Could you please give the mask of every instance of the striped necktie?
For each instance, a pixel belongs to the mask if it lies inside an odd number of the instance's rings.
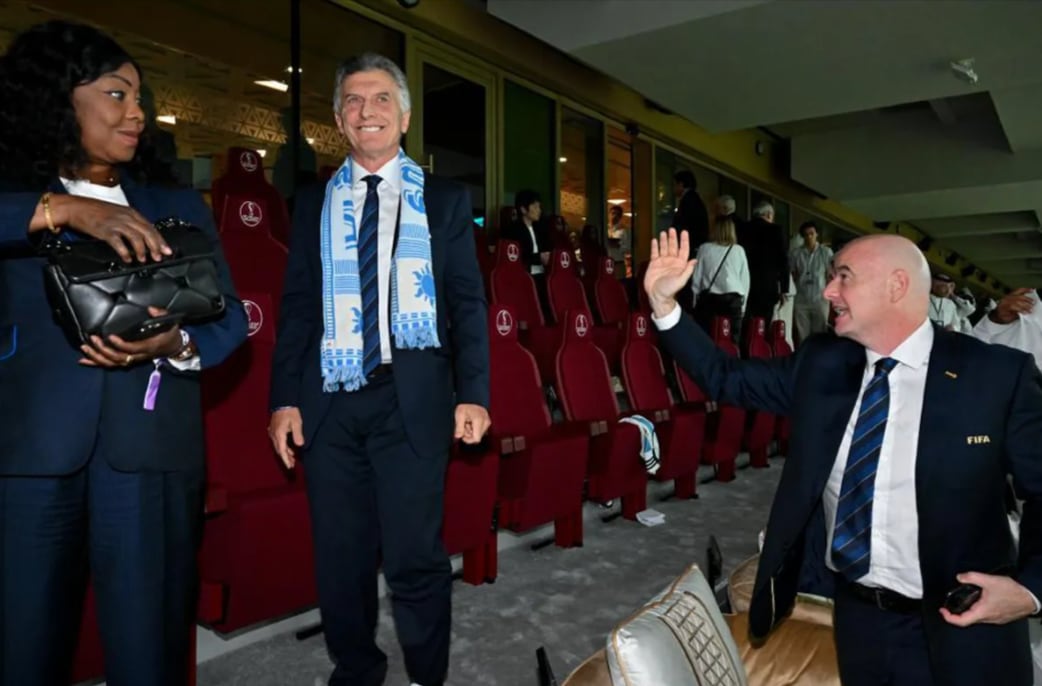
[[[363,178],[367,185],[367,192],[360,225],[358,253],[362,306],[363,338],[363,374],[368,377],[379,365],[382,359],[380,345],[379,320],[378,253],[379,198],[377,188],[382,179],[376,175],[368,175]]]
[[[875,363],[876,371],[863,393],[844,472],[838,501],[831,549],[833,566],[848,580],[854,583],[868,573],[870,564],[872,509],[875,480],[889,409],[889,388],[888,375],[898,363],[895,359],[883,358]]]

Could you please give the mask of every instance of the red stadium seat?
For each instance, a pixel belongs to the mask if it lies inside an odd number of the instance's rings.
[[[574,254],[569,250],[553,250],[549,275],[547,282],[549,299],[556,321],[563,322],[566,312],[583,310],[590,313],[583,285],[577,274]],[[624,338],[621,323],[610,325],[595,325],[592,330],[594,343],[603,351],[609,364],[609,370],[618,371],[621,351]]]
[[[648,315],[635,312],[631,317],[622,354],[622,371],[631,409],[655,423],[660,446],[660,468],[654,476],[659,481],[675,480],[676,497],[689,498],[695,496],[697,470],[704,437],[706,418],[704,410],[693,407],[681,408],[675,407],[665,378],[662,357],[648,335],[651,325]]]
[[[567,420],[588,424],[591,437],[590,457],[587,469],[588,479],[588,498],[601,503],[621,497],[623,516],[631,520],[646,507],[647,473],[639,455],[641,442],[639,430],[633,424],[619,424],[620,413],[605,356],[592,340],[592,320],[585,310],[566,313],[564,341],[557,354],[556,389]]]
[[[202,388],[207,456],[207,515],[200,554],[200,568],[204,597],[219,600],[220,611],[204,606],[200,615],[219,631],[231,631],[248,625],[301,610],[317,602],[313,573],[312,541],[306,495],[300,473],[287,473],[276,456],[264,429],[268,420],[267,398],[275,339],[275,299],[271,292],[239,291],[249,315],[249,339],[223,364],[202,374]],[[285,560],[294,560],[295,575],[285,575]]]
[[[546,325],[534,282],[521,260],[520,245],[514,241],[499,240],[496,254],[496,264],[491,273],[491,302],[511,307],[518,322],[521,341],[535,356],[542,379],[549,381],[554,378],[556,353],[561,341],[561,328]]]
[[[228,150],[225,174],[213,182],[211,194],[215,216],[220,232],[230,227],[243,212],[243,203],[249,201],[255,202],[257,207],[262,207],[261,222],[265,219],[272,236],[284,245],[288,245],[290,224],[285,202],[275,187],[265,179],[262,159],[256,150],[238,147],[233,147]],[[255,213],[246,215],[246,222],[257,221],[256,207],[246,209]]]
[[[504,305],[492,305],[489,315],[490,340],[492,437],[501,454],[499,486],[500,525],[515,531],[523,532],[550,522],[555,523],[555,539],[558,546],[568,547],[582,544],[582,505],[589,441],[587,426],[566,423],[554,425],[543,394],[542,382],[533,356],[519,343],[517,321],[512,308]]]
[[[747,412],[746,444],[750,457],[750,465],[755,468],[764,468],[769,466],[768,459],[768,454],[770,443],[774,436],[777,419],[774,414],[757,410]],[[746,346],[749,358],[764,359],[769,359],[773,357],[772,349],[766,338],[765,331],[766,327],[764,317],[754,317],[750,321],[746,335]]]
[[[626,323],[631,312],[625,289],[614,273],[615,263],[609,256],[598,259],[598,274],[594,286],[595,302],[600,319],[603,324],[621,324]]]

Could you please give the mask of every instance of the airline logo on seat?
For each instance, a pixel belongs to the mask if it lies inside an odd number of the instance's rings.
[[[563,251],[560,255],[560,264],[563,269],[569,269],[571,260],[569,253]]]
[[[241,166],[246,172],[251,173],[255,172],[258,168],[259,165],[257,155],[252,151],[245,151],[240,154],[239,162]]]
[[[263,311],[257,303],[247,299],[243,299],[243,304],[248,321],[248,336],[253,336],[263,328],[264,319]]]
[[[517,262],[520,257],[520,251],[519,247],[516,243],[512,243],[508,245],[507,252],[507,256],[510,262]]]
[[[507,336],[512,331],[514,324],[513,318],[508,310],[503,309],[498,312],[496,316],[496,328],[498,333],[502,336]]]
[[[247,200],[240,205],[240,218],[243,224],[250,228],[255,228],[262,222],[263,214],[259,204],[253,201]]]
[[[726,338],[730,336],[730,321],[726,318],[721,319],[721,332],[722,336]]]
[[[636,331],[639,337],[644,337],[647,332],[647,322],[645,316],[638,316],[636,322]]]
[[[614,273],[614,260],[610,257],[604,259],[605,272],[610,275]]]
[[[761,318],[758,322],[757,328],[760,335],[765,335],[765,320]]]
[[[587,316],[584,314],[579,314],[575,320],[575,331],[578,337],[582,338],[585,337],[589,330],[589,322]]]

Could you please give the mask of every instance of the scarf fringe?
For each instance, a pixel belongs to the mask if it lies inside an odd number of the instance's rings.
[[[351,367],[340,367],[330,370],[324,370],[323,375],[323,391],[329,393],[336,392],[341,390],[348,391],[358,390],[361,386],[365,385],[366,381],[359,366],[353,366]]]

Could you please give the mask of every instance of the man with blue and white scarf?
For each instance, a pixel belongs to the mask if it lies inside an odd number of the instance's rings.
[[[290,470],[299,456],[304,462],[316,558],[317,587],[327,645],[335,664],[329,685],[380,686],[387,672],[387,657],[374,642],[378,616],[377,573],[380,568],[390,589],[395,622],[408,676],[415,685],[439,686],[446,680],[450,639],[451,567],[440,538],[445,471],[452,440],[478,444],[490,425],[487,308],[474,248],[471,201],[465,187],[428,175],[399,148],[411,116],[406,78],[391,60],[368,53],[342,63],[335,78],[334,119],[353,151],[325,186],[298,192],[272,371],[270,432],[275,449]]]

